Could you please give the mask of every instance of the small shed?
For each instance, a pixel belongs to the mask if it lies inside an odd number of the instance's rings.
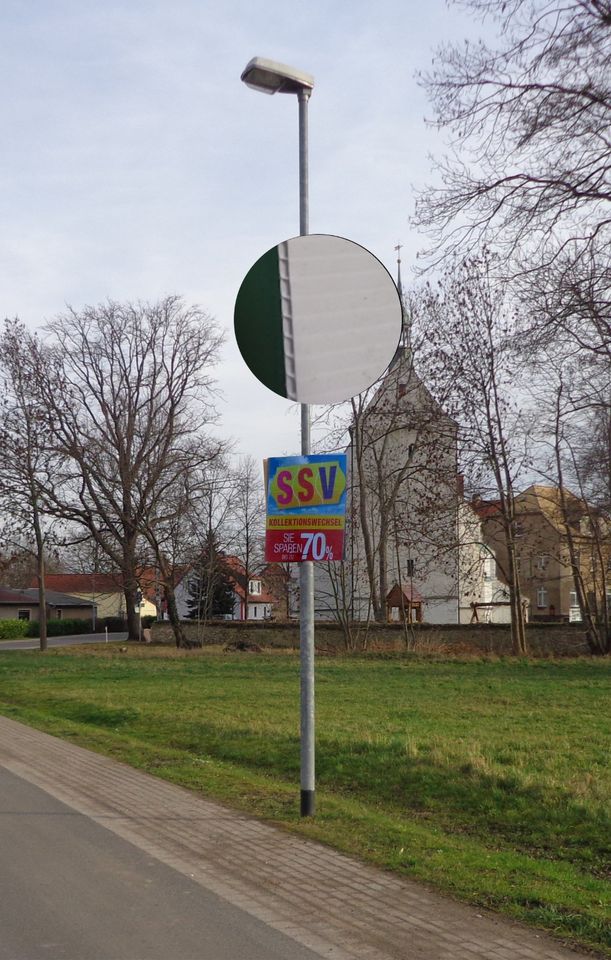
[[[0,619],[39,620],[39,613],[38,590],[33,588],[22,590],[0,586]],[[48,619],[69,619],[92,620],[94,604],[79,598],[48,590],[45,597],[48,610]]]
[[[35,619],[38,611],[38,601],[28,595],[23,591],[15,588],[7,587],[0,585],[0,619],[17,619],[26,620]]]
[[[401,584],[395,583],[387,595],[386,599],[388,620],[392,622],[400,622],[404,620],[410,623],[415,622],[422,622],[423,597],[411,583]]]
[[[92,620],[95,607],[94,602],[50,589],[45,589],[45,598],[49,619],[67,619]],[[28,588],[22,592],[36,600],[38,613],[38,588]]]

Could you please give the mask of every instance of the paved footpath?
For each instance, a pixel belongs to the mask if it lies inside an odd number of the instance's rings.
[[[314,842],[296,837],[136,770],[0,716],[0,765],[31,783],[237,907],[328,960],[559,960],[586,956],[529,929],[434,894],[422,886],[361,863]]]

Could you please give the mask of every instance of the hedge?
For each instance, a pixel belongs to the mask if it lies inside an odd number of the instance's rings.
[[[47,636],[60,636],[92,632],[92,625],[90,620],[72,619],[50,619],[47,622]],[[39,622],[35,620],[25,622],[27,629],[27,637],[39,637]]]
[[[31,621],[16,619],[0,619],[0,640],[22,638],[28,636],[28,628]]]

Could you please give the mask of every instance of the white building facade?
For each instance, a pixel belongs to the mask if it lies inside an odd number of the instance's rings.
[[[323,620],[345,616],[358,621],[388,618],[386,596],[395,583],[406,584],[423,597],[423,621],[442,624],[459,622],[459,530],[457,478],[457,428],[453,420],[444,413],[414,372],[410,349],[404,345],[399,348],[390,369],[369,398],[356,398],[348,449],[348,496],[345,563],[316,564],[316,617]]]

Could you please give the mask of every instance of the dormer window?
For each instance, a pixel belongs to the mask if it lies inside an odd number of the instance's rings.
[[[261,580],[257,579],[252,579],[254,580],[249,580],[249,593],[252,595],[261,595]]]

